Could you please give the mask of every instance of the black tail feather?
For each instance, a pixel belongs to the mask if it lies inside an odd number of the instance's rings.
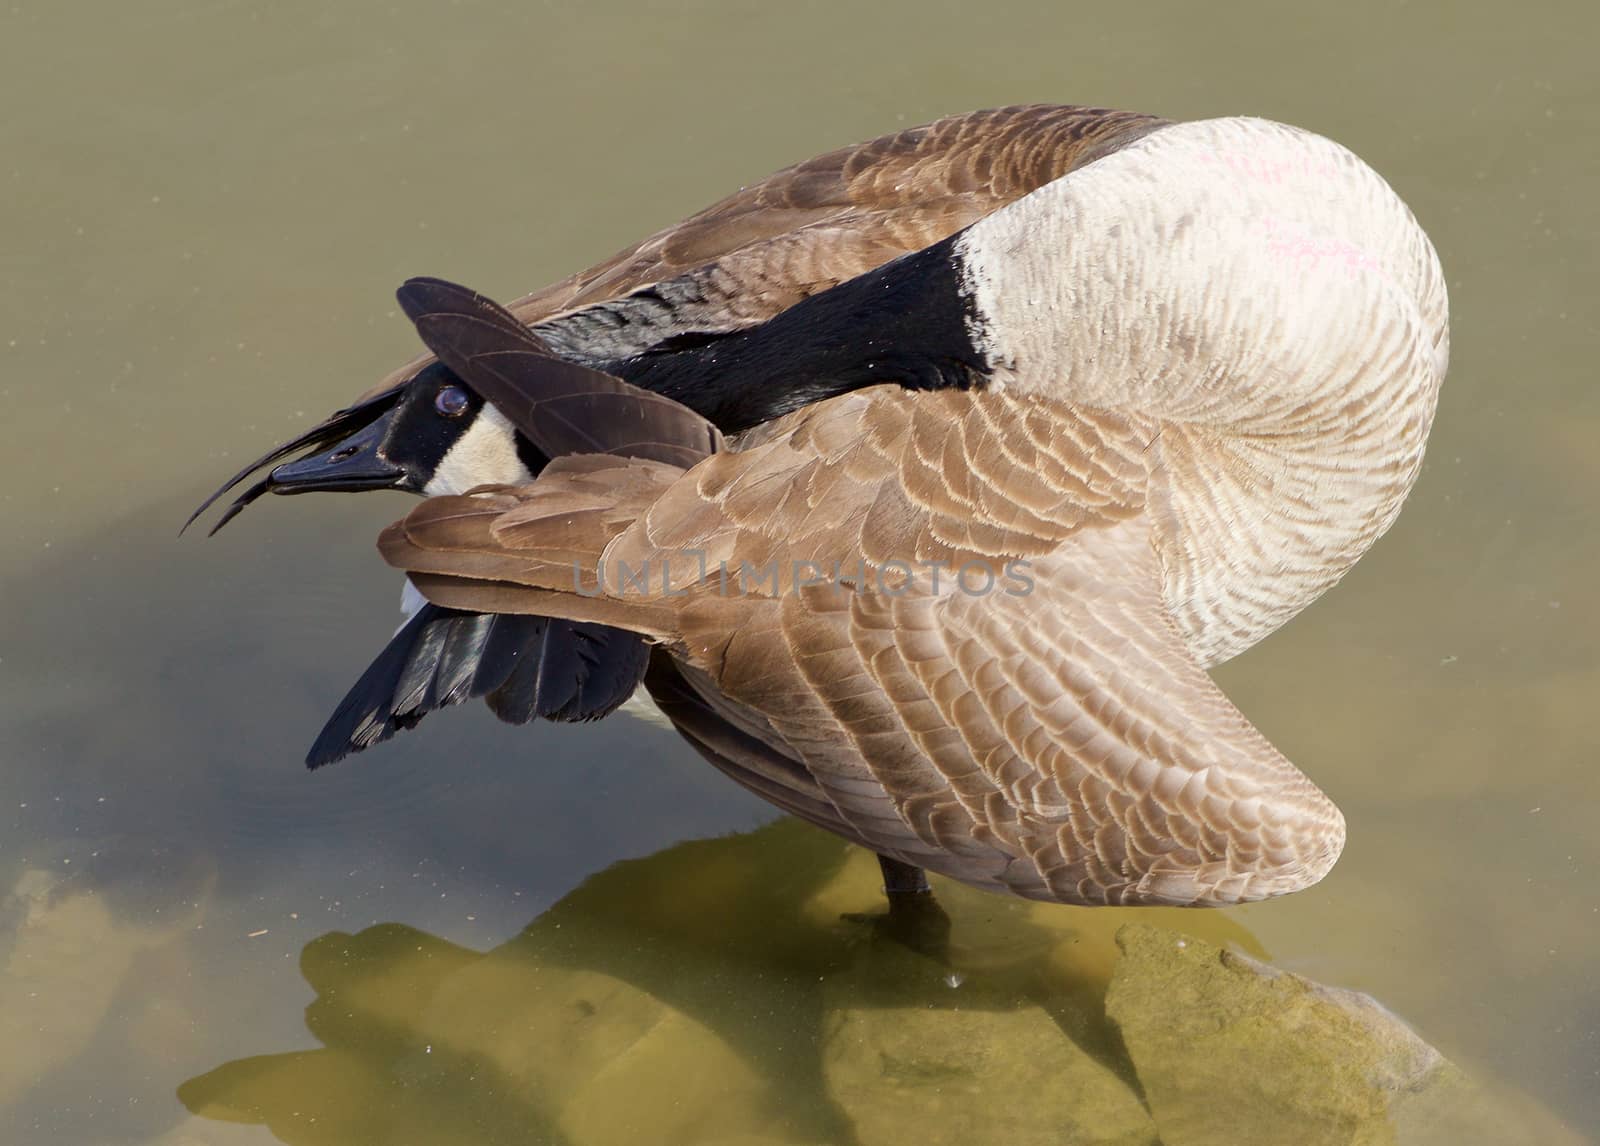
[[[489,631],[494,625],[493,616],[468,615],[455,619],[447,628],[447,633],[432,680],[419,707],[427,710],[454,705],[471,698],[481,654]]]
[[[585,721],[606,716],[631,696],[646,668],[649,650],[635,635],[603,626],[528,616],[475,614],[427,604],[397,633],[338,706],[307,754],[308,767],[317,768],[387,740],[397,732],[413,727],[432,711],[482,696],[498,718],[519,725],[537,717],[558,721]]]
[[[524,656],[523,651],[529,644],[538,640],[543,627],[550,623],[547,619],[533,616],[501,615],[497,619],[481,653],[479,673],[486,679],[502,682],[485,694],[485,702],[500,720],[515,724],[525,723],[536,717],[537,669],[541,659]]]

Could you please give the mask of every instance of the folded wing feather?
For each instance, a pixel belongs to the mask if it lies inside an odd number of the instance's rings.
[[[1226,903],[1284,893],[1314,882],[1333,864],[1344,839],[1338,810],[1237,712],[1195,662],[1162,602],[1160,565],[1144,510],[1145,448],[1159,427],[1124,416],[979,391],[919,395],[885,387],[845,396],[793,414],[750,449],[712,455],[684,473],[665,463],[575,461],[526,487],[431,501],[385,533],[382,550],[435,602],[473,609],[540,613],[631,628],[661,642],[682,671],[661,687],[676,699],[688,735],[750,787],[797,814],[880,852],[972,882],[1034,898],[1080,903]],[[598,588],[604,561],[656,568],[689,548],[712,558],[705,580],[619,589],[609,577],[598,597],[573,592],[573,559]],[[782,567],[773,579],[729,586],[714,561],[753,555]],[[974,589],[954,574],[974,561],[996,574],[1010,561],[1028,561],[1023,577]],[[705,711],[748,713],[745,730],[730,738]],[[799,561],[850,571],[820,580],[794,568]],[[595,506],[596,490],[616,489],[609,514]],[[753,741],[767,744],[742,766],[733,758]],[[932,585],[930,561],[946,572],[942,586]]]

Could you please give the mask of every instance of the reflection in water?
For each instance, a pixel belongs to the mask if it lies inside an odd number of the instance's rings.
[[[1023,903],[941,882],[938,893],[953,923],[944,957],[913,950],[883,926],[872,857],[786,820],[754,833],[680,845],[594,876],[508,942],[482,955],[399,923],[324,935],[304,947],[300,968],[317,995],[305,1018],[321,1049],[234,1060],[182,1085],[178,1096],[191,1111],[215,1119],[262,1123],[291,1146],[405,1142],[720,1143],[1062,1142],[1147,1144],[1268,1142],[1292,1124],[1296,1143],[1475,1141],[1459,1119],[1439,1120],[1454,1105],[1494,1120],[1494,1143],[1571,1141],[1543,1117],[1477,1093],[1439,1055],[1365,996],[1333,991],[1217,950],[1216,943],[1260,950],[1229,916],[1210,912],[1077,910]]]

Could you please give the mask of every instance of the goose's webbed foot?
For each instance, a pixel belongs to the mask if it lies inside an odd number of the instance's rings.
[[[868,923],[875,931],[918,953],[944,963],[948,954],[951,920],[933,894],[923,869],[890,857],[878,855],[889,911],[885,914],[854,914],[844,917],[852,921]]]

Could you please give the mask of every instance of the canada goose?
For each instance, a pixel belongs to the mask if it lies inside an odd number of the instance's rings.
[[[513,718],[603,716],[639,682],[708,760],[775,804],[886,856],[891,888],[920,888],[919,867],[1031,898],[1083,904],[1223,904],[1284,894],[1320,880],[1343,847],[1340,812],[1223,698],[1204,670],[1252,645],[1330,587],[1393,521],[1417,474],[1448,356],[1445,289],[1435,253],[1403,202],[1356,156],[1317,135],[1251,118],[1178,123],[1090,109],[1030,107],[958,117],[796,166],[507,311],[451,283],[413,279],[399,299],[434,354],[235,477],[311,448],[247,489],[222,520],[265,491],[399,487],[434,495],[382,534],[380,550],[431,603],[391,643],[313,749],[312,764],[383,738],[438,704],[479,694]]]

